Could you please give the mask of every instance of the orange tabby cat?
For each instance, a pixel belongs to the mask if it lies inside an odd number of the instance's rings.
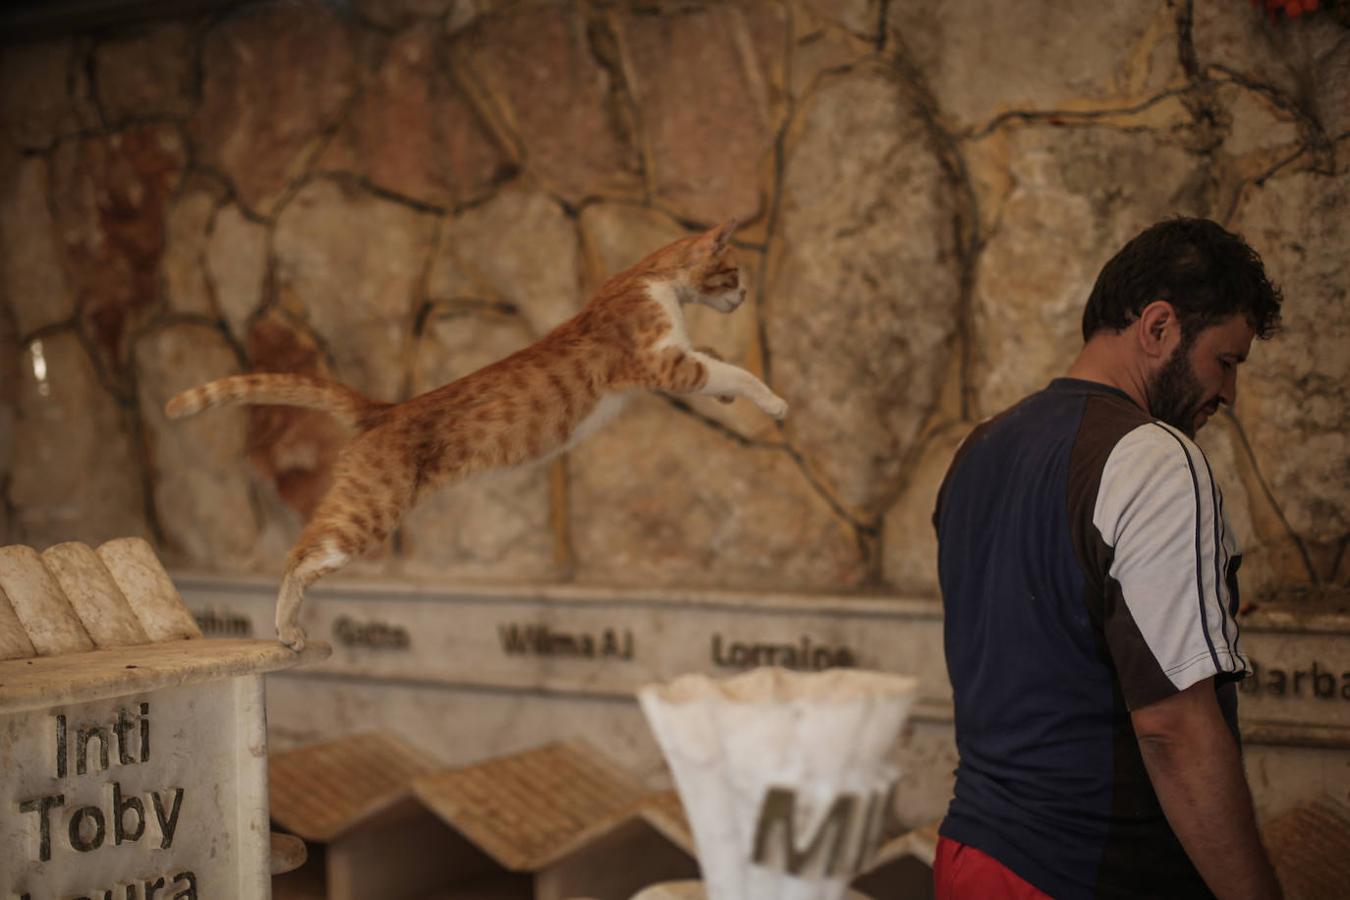
[[[382,541],[421,494],[485,471],[547,459],[570,449],[616,415],[633,389],[748,398],[771,417],[782,419],[788,405],[753,375],[690,346],[681,306],[697,302],[727,314],[739,307],[747,294],[729,240],[736,223],[729,222],[704,234],[670,243],[607,281],[577,315],[526,348],[451,383],[399,404],[378,403],[343,385],[314,377],[289,374],[254,374],[222,378],[174,397],[165,412],[175,419],[219,404],[278,404],[323,409],[355,428],[358,434],[340,450],[333,482],[290,552],[278,597],[276,624],[280,641],[299,651],[306,637],[297,620],[304,590],[319,577],[339,569],[372,543]]]

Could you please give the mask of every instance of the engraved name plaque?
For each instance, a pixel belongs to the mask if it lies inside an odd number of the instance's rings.
[[[322,644],[297,655],[274,641],[205,640],[146,542],[123,538],[94,549],[73,542],[39,553],[25,546],[0,547],[0,900],[191,900],[214,897],[270,897],[270,864],[263,673],[325,657],[329,649]]]

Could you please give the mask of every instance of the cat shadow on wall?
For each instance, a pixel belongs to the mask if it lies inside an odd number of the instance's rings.
[[[618,414],[634,391],[655,390],[684,395],[714,395],[727,402],[743,396],[776,420],[786,416],[787,404],[754,375],[690,344],[682,309],[693,302],[727,314],[741,306],[747,294],[730,239],[737,224],[733,221],[664,246],[606,281],[578,313],[529,346],[446,385],[397,404],[377,402],[338,382],[300,374],[251,374],[222,378],[179,394],[168,402],[165,413],[176,419],[217,405],[240,404],[297,406],[325,411],[353,428],[357,434],[338,451],[332,481],[288,555],[277,601],[276,624],[279,640],[298,652],[306,641],[298,620],[304,590],[320,577],[340,569],[374,543],[384,541],[415,502],[431,490],[450,486],[485,472],[546,461],[574,447]]]

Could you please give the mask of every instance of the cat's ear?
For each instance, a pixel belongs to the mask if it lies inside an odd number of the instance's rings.
[[[706,233],[703,240],[708,246],[710,255],[716,257],[724,253],[728,246],[731,238],[739,223],[737,219],[732,218]]]

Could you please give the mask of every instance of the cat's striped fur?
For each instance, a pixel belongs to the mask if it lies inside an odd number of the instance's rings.
[[[735,222],[671,243],[606,281],[578,314],[521,351],[441,387],[396,405],[374,401],[341,384],[314,377],[288,374],[251,374],[220,379],[177,395],[165,409],[174,418],[222,404],[281,404],[325,410],[354,427],[358,434],[339,451],[333,482],[289,554],[275,615],[280,640],[298,650],[305,636],[297,621],[303,592],[314,580],[339,568],[390,533],[418,497],[431,489],[455,483],[485,471],[543,460],[567,450],[617,414],[629,392],[642,389],[747,398],[775,419],[786,415],[787,404],[753,375],[690,346],[681,308],[692,301],[729,314],[744,301],[746,290],[729,241]]]

